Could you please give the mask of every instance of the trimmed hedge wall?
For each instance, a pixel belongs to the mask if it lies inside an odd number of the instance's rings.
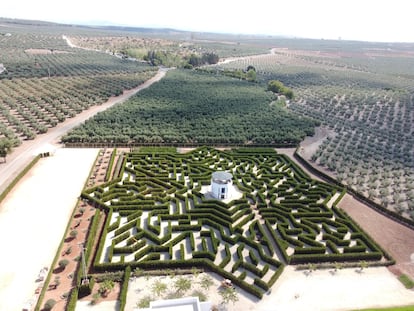
[[[335,207],[328,208],[327,204],[334,195],[340,194],[335,203],[345,194],[342,188],[313,180],[286,156],[278,155],[273,149],[261,151],[250,149],[223,152],[207,148],[200,148],[187,154],[147,153],[131,153],[125,155],[120,171],[129,175],[127,179],[116,178],[100,186],[85,190],[81,195],[106,213],[107,217],[93,265],[95,271],[107,271],[122,270],[126,267],[147,269],[203,267],[216,272],[258,297],[262,296],[276,281],[282,272],[285,264],[313,263],[363,260],[378,261],[384,258],[381,250],[348,216]],[[231,168],[235,185],[244,192],[243,197],[226,204],[219,201],[205,198],[201,191],[201,185],[208,184],[211,172],[215,170]],[[104,249],[104,241],[108,233],[115,234],[108,249]],[[104,251],[108,253],[109,262],[99,262]],[[236,246],[237,254],[230,254],[230,249]],[[352,245],[345,237],[351,232]],[[276,254],[281,254],[277,261],[272,257]],[[245,278],[249,272],[253,274],[253,278]],[[110,221],[113,215],[117,216],[111,225]],[[232,256],[236,257],[235,263],[231,264]],[[239,277],[232,276],[236,270]],[[190,248],[186,254],[186,244]],[[256,218],[257,212],[262,218]],[[269,282],[262,281],[270,278]]]
[[[347,192],[351,193],[355,198],[370,207],[377,211],[402,224],[410,228],[410,229],[414,229],[414,221],[406,218],[402,216],[397,213],[385,208],[379,204],[367,198],[360,193],[356,191],[352,188],[348,186],[344,185],[335,179],[328,175],[320,171],[310,164],[304,158],[300,156],[296,149],[294,156],[298,161],[310,171],[317,176],[329,182],[342,188],[346,188]]]
[[[131,266],[128,265],[125,269],[125,271],[121,289],[119,296],[120,303],[119,310],[120,311],[124,311],[126,306],[127,300],[127,294],[130,276],[131,274]]]

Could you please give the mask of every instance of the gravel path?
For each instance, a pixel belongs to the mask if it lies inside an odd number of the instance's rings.
[[[390,219],[356,200],[350,195],[347,193],[338,206],[347,212],[371,237],[395,259],[397,263],[393,269],[393,271],[398,271],[408,274],[414,279],[414,263],[411,259],[412,254],[414,254],[414,230],[413,230]]]

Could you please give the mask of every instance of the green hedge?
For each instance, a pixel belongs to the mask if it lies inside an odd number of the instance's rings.
[[[414,288],[414,282],[410,277],[405,274],[402,274],[402,275],[398,277],[399,281],[408,289],[410,289]]]
[[[298,254],[293,254],[290,259],[290,264],[300,264],[313,263],[334,262],[357,261],[380,261],[382,257],[382,253],[378,252],[374,252],[372,253],[356,253],[334,254],[327,254],[317,255],[319,254],[312,255],[308,254],[302,255],[304,254],[296,255]]]
[[[120,302],[119,311],[124,311],[126,306],[127,300],[127,298],[128,286],[131,273],[131,266],[128,265],[125,269],[125,271],[121,289],[119,297]]]
[[[80,283],[78,286],[78,299],[80,299],[91,294],[95,283],[95,279],[92,277],[88,277],[88,282],[85,284]]]
[[[117,151],[117,150],[118,149],[114,148],[111,154],[111,156],[106,173],[104,181],[106,182],[107,181],[110,179],[111,174],[114,162]]]
[[[78,298],[78,290],[76,288],[71,290],[67,306],[66,307],[66,311],[75,311]]]

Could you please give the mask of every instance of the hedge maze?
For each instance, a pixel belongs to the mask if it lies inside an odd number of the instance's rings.
[[[149,269],[203,267],[215,272],[260,298],[274,284],[286,265],[291,264],[333,262],[381,261],[385,257],[380,248],[343,212],[335,206],[343,194],[343,189],[311,179],[285,155],[278,154],[271,148],[246,148],[222,151],[206,147],[202,147],[183,154],[167,149],[144,149],[126,154],[118,174],[111,181],[84,191],[81,196],[106,213],[106,219],[92,268],[98,271],[119,270],[128,266]],[[233,173],[233,184],[239,191],[240,197],[229,202],[223,202],[212,198],[208,193],[212,171],[223,170]]]

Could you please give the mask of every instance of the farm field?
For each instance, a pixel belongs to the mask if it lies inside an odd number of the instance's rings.
[[[0,74],[0,138],[6,138],[12,140],[15,146],[26,140],[30,140],[54,127],[65,120],[72,117],[93,106],[99,105],[112,96],[120,95],[125,90],[134,88],[155,75],[157,69],[142,63],[124,60],[102,53],[69,47],[61,34],[57,34],[53,27],[46,27],[41,31],[35,27],[6,27],[2,25],[1,30],[8,31],[9,36],[0,35],[1,60],[2,70]]]
[[[411,69],[414,62],[413,54],[403,48],[376,49],[372,50],[354,47],[349,51],[334,48],[330,50],[321,46],[321,50],[306,50],[274,49],[272,54],[238,60],[217,66],[211,70],[241,69],[248,65],[256,67],[258,79],[264,82],[275,79],[279,80],[294,90],[295,98],[286,105],[288,110],[318,120],[328,134],[318,148],[309,152],[304,151],[306,158],[325,172],[379,204],[409,219],[413,219],[414,177],[414,129],[413,78]]]
[[[176,69],[169,71],[164,79],[150,88],[145,90],[122,106],[114,107],[86,122],[66,135],[62,139],[63,143],[76,146],[80,144],[97,143],[126,145],[155,144],[196,145],[210,144],[215,145],[262,145],[295,146],[307,135],[312,135],[317,123],[308,118],[298,117],[294,114],[271,104],[275,96],[269,92],[263,86],[227,77],[213,75],[202,72]]]

